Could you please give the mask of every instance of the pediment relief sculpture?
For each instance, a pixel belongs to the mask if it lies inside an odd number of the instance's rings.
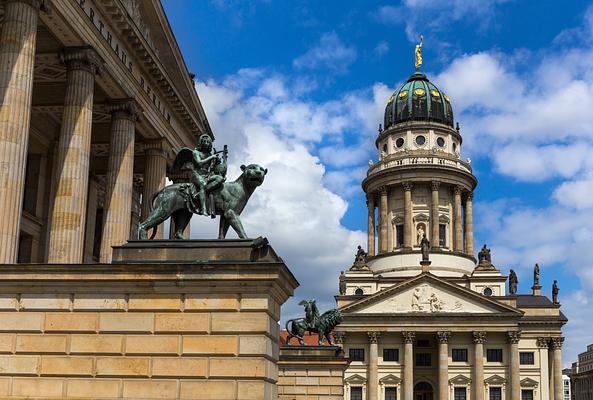
[[[413,219],[414,219],[415,222],[425,222],[429,221],[429,216],[423,213],[418,213],[420,214],[415,215]]]
[[[441,214],[439,217],[439,222],[444,223],[448,223],[450,222],[450,218],[445,214]]]

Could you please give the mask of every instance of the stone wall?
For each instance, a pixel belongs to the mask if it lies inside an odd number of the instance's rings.
[[[229,399],[276,399],[276,391],[280,306],[298,284],[282,262],[251,262],[250,268],[236,261],[220,262],[215,265],[205,263],[192,265],[176,264],[30,265],[2,266],[0,273],[0,397],[56,398]]]
[[[282,346],[280,352],[278,387],[278,400],[343,400],[344,396],[343,382],[344,372],[348,364],[339,347],[297,346],[292,347]]]

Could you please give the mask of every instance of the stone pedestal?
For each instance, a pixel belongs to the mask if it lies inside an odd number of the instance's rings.
[[[290,271],[269,245],[251,240],[206,241],[139,241],[115,248],[112,264],[35,264],[4,265],[0,277],[0,366],[2,370],[0,398],[105,398],[142,399],[161,398],[202,399],[276,399],[280,307],[299,285]]]
[[[344,394],[343,381],[344,372],[348,365],[348,361],[344,356],[339,346],[298,346],[284,346],[280,348],[278,384],[278,400],[292,400],[296,398],[324,400],[342,399]]]

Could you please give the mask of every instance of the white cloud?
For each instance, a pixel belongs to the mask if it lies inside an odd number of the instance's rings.
[[[390,49],[389,45],[387,41],[381,41],[375,46],[374,50],[374,54],[379,58],[388,53]]]
[[[330,32],[322,35],[319,42],[305,53],[293,60],[293,65],[298,68],[316,69],[320,68],[324,68],[336,73],[343,73],[347,72],[348,68],[357,58],[357,53],[355,47],[345,45],[335,32]]]

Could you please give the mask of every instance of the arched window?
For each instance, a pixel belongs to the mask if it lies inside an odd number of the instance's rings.
[[[355,295],[359,296],[364,295],[364,292],[362,288],[357,288],[355,291]]]

